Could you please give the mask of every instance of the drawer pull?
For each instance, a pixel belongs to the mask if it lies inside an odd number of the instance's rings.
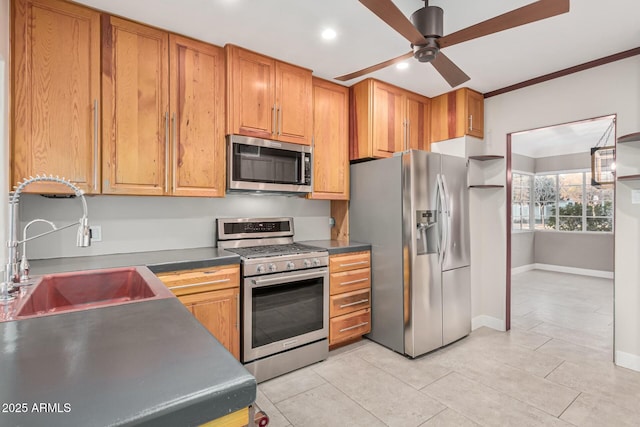
[[[369,302],[369,299],[363,299],[358,301],[346,304],[343,304],[338,307],[340,308],[344,308],[353,306]]]
[[[340,264],[340,267],[347,267],[354,266],[358,265],[369,264],[369,261],[361,261],[357,262],[343,264]]]
[[[343,286],[358,283],[364,282],[369,280],[369,278],[360,278],[362,279],[358,279],[350,281],[340,283],[340,286]]]
[[[369,322],[362,322],[362,323],[350,327],[344,328],[339,330],[340,333],[351,330],[356,329],[360,327],[365,326],[369,324]]]
[[[180,285],[172,286],[168,288],[169,290],[180,289],[195,287],[206,285],[214,284],[223,283],[229,282],[232,279],[228,278],[224,278],[226,279],[212,280],[214,281],[201,282],[192,284]]]

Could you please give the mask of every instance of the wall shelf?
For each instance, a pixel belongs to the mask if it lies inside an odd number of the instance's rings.
[[[635,142],[640,142],[640,132],[635,132],[637,133],[634,133],[622,136],[617,139],[617,143],[619,144]]]
[[[616,179],[619,181],[640,181],[640,174],[634,174],[636,175],[630,175],[620,176]]]
[[[476,188],[485,189],[500,188],[504,188],[504,185],[470,185],[469,188]]]
[[[504,159],[504,156],[500,155],[478,155],[476,156],[469,156],[468,158],[471,160],[485,161],[492,160]]]

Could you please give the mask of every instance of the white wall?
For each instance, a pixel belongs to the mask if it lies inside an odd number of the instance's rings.
[[[8,196],[9,162],[9,135],[8,125],[9,121],[8,117],[9,107],[9,38],[10,26],[9,21],[10,13],[9,0],[0,0],[0,164],[2,167],[0,169],[0,261],[0,270],[4,271],[4,266],[6,254],[6,248],[4,243],[7,239],[6,232],[7,229],[6,220],[7,213],[6,202]]]
[[[640,56],[630,58],[490,98],[485,101],[485,146],[483,151],[487,154],[506,154],[506,137],[508,133],[617,113],[617,134],[622,135],[640,131]],[[617,255],[615,263],[615,326],[615,348],[617,362],[620,355],[631,355],[628,359],[639,361],[636,368],[640,369],[640,287],[638,283],[640,275],[640,263],[635,262],[640,258],[640,205],[630,205],[630,191],[622,190],[617,185],[615,250]],[[506,205],[497,203],[497,196],[483,197],[474,197],[472,235],[488,236],[472,255],[475,263],[480,262],[484,267],[475,271],[474,285],[478,287],[483,297],[478,308],[480,314],[505,321],[506,259]],[[506,196],[506,190],[501,190],[503,201]],[[481,222],[488,218],[496,218],[491,221]]]

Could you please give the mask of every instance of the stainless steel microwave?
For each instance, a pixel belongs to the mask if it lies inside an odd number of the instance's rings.
[[[311,178],[311,147],[302,145],[236,135],[227,135],[228,166],[227,171],[227,190],[232,191],[251,191],[289,193],[307,193],[312,191]]]

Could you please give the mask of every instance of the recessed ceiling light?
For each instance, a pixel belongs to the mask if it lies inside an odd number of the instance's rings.
[[[407,69],[409,67],[409,63],[407,62],[401,62],[396,65],[397,69],[402,70]]]
[[[330,40],[335,39],[337,35],[336,31],[330,28],[326,28],[322,33],[322,38],[326,40]]]

